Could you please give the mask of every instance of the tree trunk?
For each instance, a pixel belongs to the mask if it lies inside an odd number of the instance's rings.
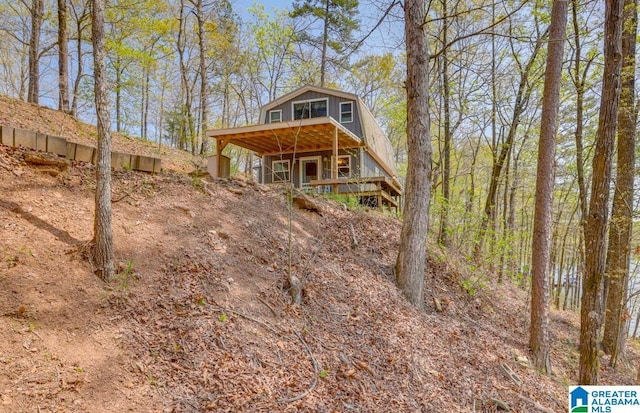
[[[121,81],[123,71],[120,56],[116,55],[115,70],[116,76],[115,87],[116,97],[115,101],[116,123],[116,132],[122,132],[121,109],[121,96],[122,88]]]
[[[94,85],[96,109],[98,138],[98,155],[96,169],[96,186],[94,232],[92,256],[96,274],[105,281],[110,281],[114,276],[114,265],[113,236],[111,224],[111,141],[108,90],[107,89],[105,40],[104,33],[104,22],[105,0],[93,0],[92,19],[92,37],[94,60],[94,75],[95,81]]]
[[[577,177],[579,189],[579,199],[581,214],[581,221],[583,225],[588,213],[586,186],[584,174],[584,153],[582,140],[583,136],[584,110],[584,98],[586,77],[590,64],[581,72],[582,59],[581,50],[580,29],[578,19],[577,0],[572,0],[572,19],[574,34],[575,59],[574,64],[574,80],[576,88],[576,128],[575,132]]]
[[[324,88],[326,77],[326,71],[327,63],[326,65],[327,57],[328,38],[329,24],[329,13],[331,0],[325,0],[325,9],[323,18],[324,20],[323,34],[322,49],[321,61],[320,74],[320,86]]]
[[[31,30],[29,46],[29,83],[27,101],[36,104],[39,102],[39,50],[41,29],[44,11],[43,0],[33,0],[31,11]]]
[[[140,119],[140,137],[144,140],[148,140],[147,130],[148,132],[148,121],[149,101],[150,79],[150,68],[147,64],[143,68],[143,83],[141,87],[141,96]]]
[[[396,283],[410,302],[418,308],[424,308],[424,283],[426,263],[426,243],[431,183],[431,159],[432,151],[429,130],[429,97],[427,39],[423,26],[425,15],[425,5],[423,0],[408,0],[405,4],[405,25],[407,68],[407,131],[408,163],[405,194],[405,202],[400,245],[396,265]]]
[[[69,112],[69,92],[68,69],[69,58],[68,55],[68,44],[67,21],[67,9],[66,0],[58,0],[58,56],[59,78],[59,110],[65,112]]]
[[[622,71],[620,105],[618,117],[617,178],[613,201],[611,222],[609,230],[609,241],[607,257],[606,274],[609,280],[606,298],[605,323],[603,339],[603,350],[611,356],[611,365],[615,367],[618,356],[624,348],[625,331],[623,318],[629,277],[633,215],[633,201],[635,166],[635,145],[636,123],[635,96],[635,53],[637,26],[637,0],[625,0],[622,41]]]
[[[532,287],[530,332],[529,346],[532,352],[532,358],[535,367],[545,373],[551,373],[550,350],[548,329],[549,293],[547,282],[549,266],[549,260],[552,246],[551,241],[553,194],[555,175],[555,152],[563,53],[567,19],[567,0],[554,0],[552,10],[547,60],[546,64],[538,157],[532,250]]]
[[[208,121],[208,106],[207,102],[208,90],[208,85],[206,69],[207,50],[206,45],[204,19],[202,7],[202,0],[198,0],[196,4],[196,15],[198,30],[198,37],[200,57],[199,63],[200,69],[200,78],[201,82],[200,93],[200,107],[201,141],[200,154],[203,155],[207,149],[207,137],[206,133]]]
[[[189,66],[185,56],[186,52],[186,39],[187,17],[185,14],[185,5],[184,0],[181,0],[180,5],[179,24],[179,28],[177,40],[177,47],[179,58],[181,81],[181,102],[183,102],[180,109],[181,115],[179,131],[180,135],[178,138],[180,143],[180,149],[188,149],[190,142],[192,155],[196,155],[196,149],[193,143],[194,135],[192,105],[192,96],[189,79],[188,66]]]
[[[83,74],[82,44],[83,32],[84,26],[83,24],[87,14],[85,9],[80,16],[73,7],[72,9],[76,20],[76,34],[77,38],[76,49],[76,60],[77,64],[76,69],[76,76],[73,87],[73,98],[71,108],[71,112],[74,117],[78,117],[78,110],[79,90]]]
[[[585,225],[585,249],[588,253],[585,258],[585,273],[583,284],[581,306],[580,355],[578,383],[582,385],[598,385],[600,331],[602,323],[602,283],[605,269],[606,249],[606,232],[608,216],[609,188],[611,177],[611,166],[616,132],[621,79],[621,62],[622,14],[624,0],[606,0],[605,8],[604,69],[596,145],[592,167],[592,179],[589,212]]]
[[[480,262],[484,240],[485,236],[490,224],[495,225],[495,208],[502,169],[513,144],[520,121],[520,117],[526,108],[527,103],[532,91],[532,87],[529,77],[533,68],[537,55],[541,48],[544,36],[540,36],[536,43],[535,47],[525,67],[521,73],[521,78],[514,105],[514,109],[508,134],[506,139],[500,147],[500,153],[494,156],[494,162],[492,168],[488,192],[482,216],[478,235],[475,242],[473,254],[475,262]]]
[[[449,80],[448,55],[446,46],[448,43],[448,17],[446,1],[442,1],[443,13],[442,44],[444,49],[441,56],[442,62],[442,84],[444,121],[443,124],[443,143],[442,162],[443,166],[442,185],[442,206],[440,220],[440,226],[438,238],[438,243],[444,246],[449,246],[449,241],[448,236],[449,230],[448,226],[449,214],[450,182],[451,158],[451,142],[450,105],[450,89]]]

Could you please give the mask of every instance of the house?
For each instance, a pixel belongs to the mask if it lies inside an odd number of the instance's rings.
[[[231,144],[254,151],[262,160],[258,178],[262,184],[291,183],[297,188],[320,193],[337,193],[354,195],[365,205],[398,209],[402,190],[397,177],[391,144],[369,110],[357,95],[337,90],[307,85],[270,102],[261,109],[260,124],[226,129],[208,130],[207,135],[216,140],[217,154],[215,158],[224,160],[222,149]],[[225,168],[223,162],[214,163],[213,176],[222,176]]]

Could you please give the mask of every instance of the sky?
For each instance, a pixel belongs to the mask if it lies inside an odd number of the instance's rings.
[[[403,22],[400,17],[402,12],[400,6],[396,6],[391,14],[385,20],[371,35],[366,41],[363,46],[363,52],[367,53],[378,54],[389,52],[396,52],[404,48],[403,39]],[[359,15],[361,30],[361,36],[368,34],[378,22],[392,0],[360,0],[359,5],[360,11]],[[265,0],[261,1],[251,0],[231,0],[234,11],[240,15],[243,20],[250,18],[247,9],[255,3],[264,4],[266,12],[272,12],[276,10],[291,9],[294,0]]]

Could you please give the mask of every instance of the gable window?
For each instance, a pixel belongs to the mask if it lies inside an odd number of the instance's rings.
[[[318,99],[316,100],[311,100],[295,102],[292,103],[293,109],[294,120],[307,119],[309,118],[324,117],[328,116],[328,99]]]
[[[337,157],[337,161],[338,177],[350,177],[351,175],[351,156],[347,155],[342,155]]]
[[[340,105],[340,123],[349,123],[353,122],[353,102],[341,102]]]
[[[277,182],[290,182],[290,160],[274,160],[272,163],[272,182],[276,183]]]
[[[273,110],[269,112],[269,123],[273,123],[282,122],[282,110]]]

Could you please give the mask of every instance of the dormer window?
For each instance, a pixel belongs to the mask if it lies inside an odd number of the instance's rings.
[[[353,102],[341,102],[340,105],[340,123],[349,123],[353,122]]]
[[[316,99],[314,100],[310,100],[294,102],[292,103],[293,107],[293,119],[296,120],[320,117],[324,117],[328,116],[328,99]]]
[[[281,122],[282,120],[282,110],[272,110],[270,111],[269,112],[269,123],[274,123]]]

